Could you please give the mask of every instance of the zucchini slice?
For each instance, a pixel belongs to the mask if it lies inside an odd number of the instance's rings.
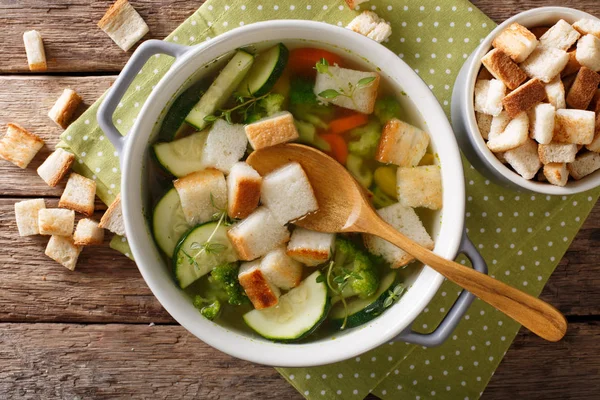
[[[157,244],[166,255],[171,258],[176,247],[181,238],[190,228],[184,216],[179,196],[175,188],[171,188],[159,201],[156,205],[153,212],[152,223],[153,236]]]
[[[187,133],[192,133],[196,130],[191,126],[185,123],[185,119],[196,103],[200,100],[202,93],[200,86],[196,84],[185,90],[179,97],[177,97],[166,114],[160,129],[159,137],[161,141],[171,141],[182,137]]]
[[[168,172],[177,177],[182,177],[188,174],[205,168],[204,163],[202,159],[208,133],[205,131],[195,133],[189,136],[170,142],[164,142],[153,144],[153,151],[156,158],[160,165]]]
[[[257,56],[253,65],[249,72],[239,86],[236,92],[240,95],[247,96],[251,95],[258,96],[264,95],[270,91],[281,76],[287,64],[289,52],[286,46],[280,43],[261,53]]]

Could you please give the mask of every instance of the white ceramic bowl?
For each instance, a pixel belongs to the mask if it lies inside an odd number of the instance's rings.
[[[578,181],[570,180],[565,187],[556,186],[548,183],[525,179],[502,163],[497,158],[486,145],[479,131],[476,120],[474,108],[474,88],[478,74],[482,66],[481,58],[491,49],[491,44],[495,37],[511,24],[516,22],[528,28],[539,26],[550,26],[562,19],[571,23],[583,18],[599,20],[590,14],[575,9],[560,7],[543,7],[525,11],[514,16],[502,23],[488,35],[470,56],[463,66],[456,80],[452,100],[452,123],[461,149],[477,170],[501,184],[515,189],[554,195],[567,195],[587,191],[600,185],[600,170]]]
[[[450,259],[455,257],[463,240],[464,194],[463,172],[459,151],[451,128],[443,111],[425,83],[401,60],[389,50],[369,39],[349,30],[318,22],[286,20],[257,23],[233,30],[203,44],[189,48],[157,41],[146,42],[134,55],[111,90],[98,113],[100,125],[120,153],[122,168],[122,205],[128,241],[141,273],[155,295],[168,312],[182,325],[196,336],[212,346],[236,357],[260,363],[279,366],[308,366],[332,363],[356,356],[393,339],[403,332],[402,339],[428,344],[413,333],[408,333],[411,323],[427,305],[443,281],[444,277],[427,267],[416,271],[407,277],[410,288],[401,300],[380,317],[361,327],[305,343],[297,344],[278,344],[241,331],[216,324],[203,318],[194,307],[188,296],[177,287],[152,238],[145,211],[151,210],[147,191],[147,168],[149,145],[153,141],[165,112],[177,95],[209,70],[203,67],[217,58],[238,48],[257,43],[264,46],[280,41],[307,46],[314,45],[340,53],[366,68],[380,68],[384,85],[390,85],[399,93],[402,89],[408,96],[404,106],[411,110],[420,125],[431,132],[432,147],[438,152],[442,168],[444,211],[438,215],[442,223],[434,223],[435,253]],[[159,83],[146,102],[126,140],[121,139],[112,122],[112,114],[126,88],[146,59],[156,52],[165,52],[177,58],[170,70]],[[448,336],[460,317],[455,314],[453,323],[440,330],[436,344]],[[463,303],[463,313],[468,305],[468,300]]]

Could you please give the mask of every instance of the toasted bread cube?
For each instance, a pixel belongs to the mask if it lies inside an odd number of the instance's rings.
[[[530,114],[530,133],[531,137],[541,144],[547,144],[551,142],[553,137],[555,124],[555,115],[556,111],[553,105],[545,103],[542,103],[535,106]]]
[[[503,133],[506,128],[511,120],[507,113],[503,111],[497,116],[493,117],[488,138],[490,140],[494,138]]]
[[[104,239],[104,229],[100,228],[98,222],[87,218],[79,220],[79,221],[76,227],[75,232],[73,236],[74,244],[81,246],[93,245],[102,244]]]
[[[522,145],[528,140],[529,121],[527,113],[523,112],[509,122],[504,131],[500,134],[490,139],[487,143],[488,148],[494,153],[503,152],[516,148]]]
[[[538,155],[542,164],[557,163],[568,163],[574,161],[577,153],[577,145],[573,144],[558,143],[553,142],[548,144],[540,144],[538,147]]]
[[[226,174],[230,172],[232,166],[242,158],[246,151],[248,141],[242,124],[230,124],[219,118],[209,130],[202,153],[202,158],[206,168],[214,168],[219,170]]]
[[[215,169],[204,169],[206,170],[197,171],[187,175],[174,181],[174,186],[179,195],[184,215],[189,225],[195,225],[210,221],[216,213],[227,208],[227,187],[225,178],[222,172]]]
[[[126,232],[125,233],[124,221],[122,213],[121,200],[121,195],[119,194],[113,201],[102,217],[99,224],[99,228],[106,229],[120,236],[125,236]]]
[[[94,202],[96,191],[96,182],[92,180],[75,173],[71,173],[69,177],[64,191],[59,201],[59,207],[73,210],[89,217],[94,213]]]
[[[406,207],[399,203],[377,210],[377,213],[387,222],[404,235],[426,248],[432,250],[435,244],[425,229],[420,219],[412,208]],[[363,238],[366,247],[372,253],[383,257],[387,262],[391,264],[391,268],[398,268],[406,265],[414,260],[414,257],[387,241],[376,236],[365,234]]]
[[[405,167],[401,167],[397,169],[397,190],[399,202],[404,206],[413,208],[422,207],[434,210],[438,210],[442,208],[442,190],[441,173],[439,165],[431,165],[429,166]]]
[[[544,34],[540,39],[540,46],[552,48],[556,48],[562,50],[567,50],[578,40],[581,35],[567,22],[561,19]]]
[[[43,41],[39,32],[32,29],[31,31],[27,31],[23,34],[23,38],[28,61],[28,65],[31,72],[43,72],[47,71],[47,64]]]
[[[547,98],[550,104],[551,104],[557,109],[561,109],[566,108],[565,89],[562,81],[558,75],[557,77],[550,82],[545,85],[545,89]]]
[[[509,93],[503,100],[503,105],[509,117],[514,118],[521,113],[529,110],[538,103],[543,101],[546,97],[546,92],[543,84],[537,79],[532,79],[527,82],[515,90]]]
[[[572,50],[568,52],[569,58],[569,60],[565,67],[562,71],[560,75],[561,77],[565,77],[573,74],[578,72],[581,67],[581,65],[577,60],[576,54],[576,50]]]
[[[43,199],[33,199],[31,200],[27,200],[15,203],[15,214],[16,222],[20,237],[21,236],[39,235],[39,230],[38,217],[40,209],[45,209],[45,203]]]
[[[227,176],[228,212],[229,217],[235,219],[241,219],[245,218],[253,212],[258,206],[260,198],[262,182],[262,177],[251,166],[244,162],[238,162],[232,166],[230,174]]]
[[[227,233],[228,236],[240,259],[248,261],[253,260],[266,254],[277,247],[289,241],[290,235],[288,229],[277,221],[266,207],[259,207],[245,219],[233,225]]]
[[[369,11],[364,11],[358,15],[347,25],[347,29],[349,29],[364,36],[368,36],[372,31],[376,29],[378,25],[381,21],[381,19],[375,12]]]
[[[567,164],[567,168],[570,174],[575,180],[579,180],[587,176],[600,168],[600,154],[593,152],[589,152],[577,156],[573,162]]]
[[[579,40],[577,44],[576,57],[578,62],[583,66],[585,66],[592,70],[596,72],[600,71],[600,39],[592,35],[589,34],[584,36]]]
[[[543,174],[547,181],[552,184],[558,186],[565,186],[567,182],[569,177],[569,173],[567,169],[567,164],[563,163],[550,163],[543,166]]]
[[[591,34],[592,35],[600,38],[600,21],[593,19],[580,19],[573,24],[573,28],[577,30],[581,35]]]
[[[44,208],[39,210],[38,217],[38,221],[39,231],[41,235],[72,236],[73,232],[75,217],[75,212],[71,210],[61,209],[48,209]]]
[[[279,288],[285,290],[291,289],[299,285],[302,279],[303,265],[299,262],[293,259],[286,254],[286,246],[281,246],[266,254],[262,259],[260,265],[260,269],[267,280]]]
[[[519,64],[522,69],[529,77],[538,79],[546,83],[552,81],[555,77],[559,75],[569,61],[569,56],[566,51],[550,47],[543,47],[539,46],[523,63]]]
[[[68,127],[76,110],[83,100],[76,92],[71,89],[65,89],[61,95],[57,100],[49,112],[48,115],[57,125],[64,129]]]
[[[380,21],[377,25],[367,36],[369,38],[374,40],[379,43],[382,43],[390,37],[392,33],[392,28],[390,24],[384,21]]]
[[[420,129],[404,122],[394,118],[386,123],[383,129],[376,155],[377,161],[388,164],[391,163],[405,167],[418,165],[425,154],[430,140],[429,135]]]
[[[297,139],[299,136],[292,114],[287,111],[283,111],[257,121],[245,126],[245,132],[249,142],[253,149],[257,150],[263,148],[289,142]]]
[[[238,274],[238,280],[243,289],[255,308],[256,309],[263,309],[272,307],[278,304],[278,300],[281,294],[279,288],[269,281],[261,269],[261,264],[260,260],[253,261],[241,264]]]
[[[596,116],[594,112],[584,110],[562,109],[556,111],[554,136],[553,140],[564,143],[582,144],[583,145],[591,143],[594,137]]]
[[[351,10],[354,10],[358,5],[370,0],[345,0],[348,6]]]
[[[328,73],[317,73],[314,89],[314,93],[320,101],[333,104],[341,107],[354,110],[362,113],[369,114],[373,113],[375,102],[377,97],[380,80],[379,74],[372,72],[366,72],[333,66],[328,66]],[[347,96],[339,95],[335,95],[334,91],[338,93],[346,94]],[[349,98],[349,90],[353,90]],[[327,94],[321,97],[320,94]],[[359,82],[365,83],[359,85]]]
[[[499,49],[493,49],[484,56],[481,61],[484,65],[495,78],[502,81],[504,85],[510,89],[515,89],[527,79],[527,75],[521,69],[511,58]]]
[[[496,152],[498,153],[494,153],[494,154],[499,161],[503,164],[508,164],[508,163],[504,157],[505,152]]]
[[[476,116],[477,123],[480,133],[485,140],[487,140],[491,127],[492,121],[494,117],[490,115],[478,112],[475,112]]]
[[[599,74],[584,66],[580,68],[580,69],[567,95],[566,102],[569,107],[583,110],[587,109],[594,95],[598,89],[598,85],[600,84],[600,74]]]
[[[492,42],[493,47],[502,51],[517,63],[524,61],[534,50],[538,46],[538,41],[533,33],[523,26],[517,23],[513,23],[499,34]]]
[[[63,266],[72,271],[76,268],[77,261],[82,249],[83,248],[74,244],[72,237],[52,235],[45,250],[45,254],[52,259]]]
[[[499,115],[503,108],[502,103],[506,93],[506,86],[499,80],[494,79],[490,80],[480,80],[476,82],[474,91],[475,95],[474,106],[476,111],[495,116]]]
[[[318,210],[318,203],[309,180],[305,172],[299,163],[295,162],[291,162],[266,175],[263,179],[261,191],[261,203],[270,210],[273,216],[281,225],[304,216],[307,214]]]
[[[0,141],[0,157],[10,162],[23,169],[26,168],[37,153],[44,145],[44,141],[36,135],[29,132],[23,128],[17,125],[9,123],[7,126],[7,131]]]
[[[49,186],[54,187],[59,183],[69,170],[75,158],[73,154],[61,148],[57,148],[37,169],[38,174]]]
[[[149,30],[148,26],[130,3],[126,0],[117,0],[107,11],[103,17],[97,24],[122,50],[127,51],[146,34]]]
[[[287,255],[296,260],[310,267],[318,266],[326,262],[330,259],[335,243],[335,234],[318,232],[313,231],[299,227],[295,227],[286,251]]]
[[[586,146],[587,149],[594,152],[600,153],[600,115],[597,115],[596,120],[596,131],[595,136],[592,142]]]
[[[509,165],[521,176],[526,179],[530,179],[534,178],[539,170],[542,166],[538,156],[538,145],[533,139],[527,139],[527,141],[522,145],[514,149],[509,150],[504,153],[504,156]]]

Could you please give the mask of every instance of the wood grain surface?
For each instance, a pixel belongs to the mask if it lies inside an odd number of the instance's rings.
[[[76,272],[70,272],[43,255],[47,237],[19,238],[16,234],[13,203],[24,198],[45,197],[49,206],[55,205],[62,188],[49,189],[34,171],[53,148],[62,130],[49,121],[47,112],[65,87],[72,87],[80,93],[88,105],[109,87],[132,52],[122,51],[95,25],[113,0],[0,0],[0,130],[8,122],[17,122],[43,137],[47,145],[25,171],[0,161],[0,337],[0,398],[53,399],[76,398],[94,399],[123,398],[267,399],[274,398],[302,399],[300,395],[271,368],[247,363],[218,352],[196,339],[175,323],[151,294],[133,262],[109,249],[107,244],[84,249]],[[600,205],[597,205],[570,247],[541,296],[566,314],[570,322],[566,338],[557,344],[546,343],[528,332],[521,331],[481,398],[486,399],[596,399],[600,390],[599,373],[600,295]],[[202,1],[178,0],[131,1],[150,26],[150,32],[145,38],[163,38],[201,5]],[[45,38],[50,70],[49,74],[33,76],[28,72],[21,34],[27,29],[39,29]],[[557,3],[549,0],[473,0],[474,4],[498,22],[520,11]],[[600,17],[600,0],[564,0],[560,5],[578,8]],[[99,204],[95,219],[100,217],[104,208]]]

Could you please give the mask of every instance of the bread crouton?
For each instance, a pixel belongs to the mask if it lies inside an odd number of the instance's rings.
[[[593,152],[589,152],[578,155],[574,161],[567,164],[567,168],[570,174],[575,180],[579,180],[587,176],[600,168],[600,154]]]
[[[568,107],[584,110],[587,109],[594,95],[598,89],[598,85],[600,84],[600,74],[599,74],[584,66],[580,68],[580,69],[567,95],[566,100]]]
[[[557,163],[568,163],[574,161],[577,153],[577,145],[573,144],[553,143],[546,144],[540,144],[538,147],[538,155],[542,164]]]
[[[526,179],[533,179],[542,166],[538,156],[538,145],[533,139],[527,139],[524,144],[514,149],[509,150],[504,153],[504,156],[509,165],[521,176]]]
[[[249,124],[245,126],[245,132],[248,140],[253,149],[257,150],[263,148],[289,142],[297,139],[299,136],[292,114],[287,111],[283,111]]]
[[[515,90],[509,93],[502,101],[504,107],[509,117],[514,118],[521,113],[529,110],[538,103],[543,101],[546,97],[546,92],[543,84],[537,79],[535,78],[530,80]]]
[[[0,141],[0,158],[10,162],[23,169],[26,168],[37,153],[44,145],[44,141],[36,135],[29,132],[18,125],[9,123],[7,127],[7,131]]]
[[[569,61],[569,56],[566,51],[555,48],[538,46],[534,51],[524,62],[520,64],[521,69],[531,78],[536,78],[546,83],[552,81],[555,77],[559,75]]]
[[[30,71],[35,72],[43,72],[47,71],[47,64],[43,41],[41,35],[38,31],[33,30],[27,31],[23,34],[23,39],[27,56],[28,64]]]
[[[577,60],[576,54],[576,50],[573,50],[568,52],[569,57],[569,61],[567,63],[565,67],[562,71],[560,75],[561,77],[565,77],[573,74],[578,72],[581,67],[581,65]]]
[[[73,236],[74,244],[81,246],[102,244],[104,239],[104,229],[100,228],[98,222],[87,218],[80,219],[76,227],[75,232]]]
[[[289,241],[290,235],[288,229],[277,221],[266,207],[259,207],[245,219],[233,225],[227,233],[229,239],[236,250],[240,259],[246,261],[253,260],[264,255],[279,246]]]
[[[214,168],[219,170],[226,174],[230,172],[232,166],[242,158],[246,151],[248,141],[242,124],[230,124],[219,118],[209,130],[203,150],[202,159],[206,168]],[[265,126],[265,132],[267,131]]]
[[[309,180],[305,172],[299,163],[295,162],[291,162],[271,172],[263,178],[261,193],[261,203],[270,210],[274,218],[282,225],[318,210],[318,203]]]
[[[38,221],[39,231],[41,235],[71,236],[73,232],[75,217],[75,212],[71,210],[61,209],[48,209],[44,208],[39,210],[38,217]]]
[[[565,88],[562,81],[558,75],[557,77],[550,82],[544,85],[545,90],[548,101],[551,104],[557,109],[561,109],[566,108]]]
[[[593,19],[581,19],[572,24],[573,28],[577,30],[581,35],[591,34],[592,35],[600,38],[600,21]]]
[[[493,117],[489,132],[488,139],[492,139],[503,133],[506,128],[511,120],[507,113],[503,111],[497,116]]]
[[[592,70],[596,72],[600,71],[600,39],[592,35],[588,34],[580,39],[577,44],[576,57],[578,62],[583,66],[585,66]]]
[[[388,164],[391,163],[400,166],[406,167],[418,165],[425,154],[430,140],[429,135],[420,129],[395,118],[386,123],[383,129],[375,157],[377,161]]]
[[[51,187],[55,187],[66,174],[70,168],[75,158],[73,154],[61,148],[57,148],[40,166],[37,170],[38,175]]]
[[[39,235],[39,230],[38,217],[40,209],[45,209],[45,203],[43,199],[32,199],[15,203],[15,215],[18,231],[20,236],[24,236]]]
[[[390,24],[386,22],[381,20],[377,25],[371,32],[367,34],[367,37],[374,40],[379,43],[381,43],[385,41],[391,36],[392,32],[392,28]]]
[[[260,260],[250,262],[241,264],[238,274],[238,280],[243,289],[255,308],[256,309],[263,309],[272,307],[278,304],[278,300],[280,296],[280,292],[279,288],[269,281],[261,269],[261,264]]]
[[[313,231],[299,227],[295,227],[286,251],[287,255],[300,262],[310,267],[318,266],[326,262],[330,259],[335,243],[335,234],[318,232]]]
[[[543,174],[547,181],[552,184],[558,186],[565,186],[567,182],[569,177],[569,173],[567,169],[567,164],[563,163],[550,163],[543,166]]]
[[[358,5],[370,0],[345,0],[346,3],[351,10],[354,10]]]
[[[555,48],[566,51],[578,40],[581,35],[567,22],[561,19],[544,34],[540,39],[540,46]]]
[[[547,144],[551,142],[553,137],[555,124],[555,116],[556,110],[552,104],[540,103],[534,107],[529,115],[530,119],[530,136],[539,143],[543,144]]]
[[[484,56],[481,61],[484,65],[495,78],[503,82],[505,86],[512,90],[518,88],[527,78],[527,76],[523,70],[507,55],[499,49],[493,49]]]
[[[480,80],[476,82],[474,92],[475,99],[474,102],[475,111],[495,116],[499,115],[503,108],[502,101],[506,94],[506,86],[499,80],[494,79],[490,80]]]
[[[556,111],[554,136],[553,140],[564,143],[582,144],[583,145],[591,143],[594,137],[596,116],[594,112],[583,110],[561,109]]]
[[[331,103],[340,107],[354,110],[362,113],[369,114],[373,112],[380,82],[380,75],[374,72],[366,72],[333,66],[328,66],[328,73],[317,73],[314,89],[314,93],[320,101]]]
[[[303,265],[299,262],[293,259],[286,254],[286,246],[281,246],[266,254],[261,260],[260,269],[267,280],[279,288],[285,290],[291,289],[299,285],[302,279]]]
[[[478,112],[475,112],[476,116],[476,119],[479,131],[482,136],[485,140],[487,140],[491,127],[492,121],[494,117],[490,115]]]
[[[392,31],[390,24],[381,19],[376,13],[369,11],[364,11],[353,19],[349,24],[347,28],[364,36],[366,36],[380,43],[382,42],[390,36]]]
[[[102,29],[122,50],[127,51],[150,30],[145,22],[130,3],[126,0],[117,0],[107,11],[103,17],[98,23],[98,27]]]
[[[529,121],[527,113],[523,112],[509,122],[504,131],[500,134],[490,139],[487,143],[488,148],[494,153],[507,151],[523,145],[527,141],[529,130]]]
[[[510,57],[514,62],[519,63],[524,61],[534,50],[538,46],[538,41],[533,33],[523,26],[517,23],[513,23],[499,34],[492,42],[493,47],[500,50]]]
[[[181,201],[183,212],[187,222],[191,226],[210,221],[216,213],[227,208],[227,187],[225,178],[222,172],[215,169],[204,169],[206,170],[197,171],[178,179],[174,181],[174,186],[178,193]]]
[[[64,191],[59,201],[59,207],[73,210],[89,217],[94,213],[94,202],[96,191],[96,182],[93,180],[82,176],[76,173],[71,173],[69,177]]]
[[[596,131],[595,136],[591,143],[585,146],[587,150],[595,152],[600,153],[600,115],[597,115],[596,120]]]
[[[57,125],[64,129],[68,127],[76,110],[83,100],[76,92],[71,89],[65,89],[61,95],[57,100],[49,112],[48,115]]]
[[[413,209],[397,203],[378,210],[377,213],[387,222],[400,232],[412,240],[424,247],[431,250],[434,248],[434,243],[430,236],[425,229],[421,221]],[[391,268],[398,268],[406,265],[414,260],[414,257],[387,241],[376,236],[365,234],[363,238],[366,248],[372,253],[383,257],[387,262],[391,264]]]
[[[399,202],[406,207],[424,207],[434,210],[438,210],[442,208],[442,187],[440,166],[435,165],[433,166],[401,167],[397,169],[397,190]]]
[[[126,232],[125,233],[124,221],[122,213],[121,200],[121,195],[119,194],[113,201],[100,220],[99,227],[103,229],[106,229],[116,234],[116,235],[125,236]]]
[[[232,166],[230,174],[227,176],[228,214],[230,218],[237,219],[241,219],[245,218],[249,215],[257,208],[259,203],[262,183],[262,177],[251,166],[244,162],[238,162]]]
[[[72,237],[52,235],[45,250],[45,254],[52,259],[63,266],[72,271],[76,268],[77,261],[82,249],[83,248],[74,244]]]

